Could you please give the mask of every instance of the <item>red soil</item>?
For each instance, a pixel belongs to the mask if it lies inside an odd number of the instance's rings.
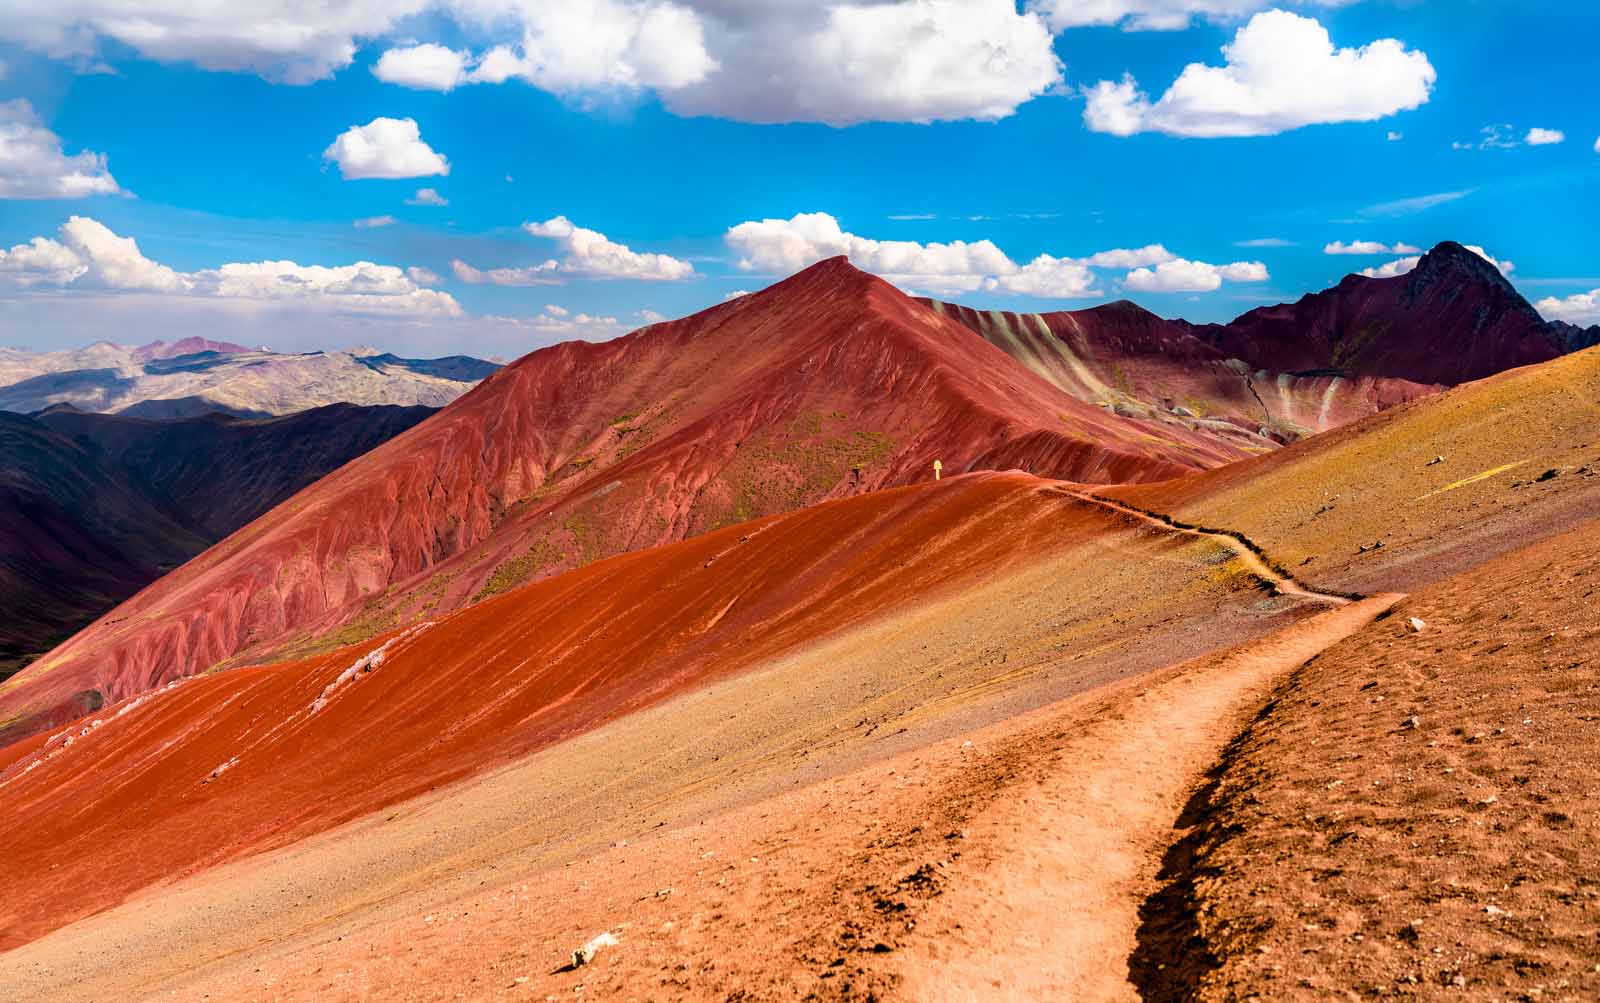
[[[322,480],[118,607],[0,689],[0,742],[60,723],[75,714],[74,695],[93,690],[111,702],[216,666],[289,657],[364,639],[563,569],[829,498],[926,478],[935,458],[950,472],[1019,467],[1041,475],[1098,483],[1164,479],[1239,458],[1245,452],[1203,431],[1125,418],[1081,403],[963,327],[838,258],[819,264],[767,290],[604,344],[568,343],[537,352],[502,370],[441,413]]]
[[[594,564],[368,644],[320,657],[207,675],[111,708],[86,721],[0,750],[0,793],[12,823],[0,833],[0,858],[7,862],[7,894],[0,904],[0,950],[112,905],[144,886],[297,839],[539,749],[881,612],[1104,530],[1109,514],[1082,506],[1028,476],[984,474],[851,498]]]

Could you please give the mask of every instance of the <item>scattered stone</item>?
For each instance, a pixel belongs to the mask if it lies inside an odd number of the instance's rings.
[[[572,967],[577,968],[591,963],[599,951],[605,948],[619,945],[620,942],[616,936],[608,931],[598,935],[573,952],[571,958]]]
[[[1379,540],[1370,545],[1362,545],[1358,547],[1358,553],[1364,554],[1382,549],[1384,545],[1383,541]]]
[[[1431,466],[1440,464],[1445,462],[1445,456],[1439,455],[1425,465],[1427,466]]]
[[[1488,915],[1492,917],[1504,916],[1509,915],[1506,911],[1492,904],[1484,906],[1484,912]]]
[[[1195,417],[1195,414],[1189,409],[1181,405],[1172,408],[1173,414],[1183,417]]]
[[[1560,475],[1561,471],[1555,468],[1548,469],[1535,479],[1536,483],[1546,482],[1554,479]]]
[[[1402,728],[1407,729],[1415,729],[1420,727],[1420,718],[1414,715],[1405,719],[1402,723]]]
[[[1419,618],[1415,617],[1408,618],[1408,626],[1413,633],[1420,633],[1425,630],[1427,626],[1426,622]]]

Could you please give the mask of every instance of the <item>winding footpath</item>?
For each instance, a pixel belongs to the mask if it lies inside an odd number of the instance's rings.
[[[1293,598],[1344,606],[1362,597],[1316,590],[1298,581],[1293,575],[1274,566],[1266,559],[1261,549],[1241,534],[1188,525],[1163,514],[1145,510],[1092,493],[1066,488],[1050,489],[1062,495],[1122,514],[1175,534],[1210,539],[1234,551],[1238,558],[1254,576],[1269,586],[1277,594]]]
[[[1250,571],[1283,596],[1331,607],[1259,639],[1182,664],[1130,687],[1112,709],[1089,720],[1068,712],[1055,721],[1068,743],[1036,739],[1038,757],[1052,764],[994,801],[972,824],[968,839],[989,849],[982,865],[959,875],[918,921],[914,942],[897,956],[904,999],[941,1003],[976,1000],[1140,1000],[1130,962],[1139,947],[1141,908],[1156,890],[1163,855],[1184,836],[1184,806],[1232,739],[1278,683],[1327,648],[1361,630],[1405,596],[1396,593],[1354,598],[1314,590],[1276,569],[1247,541],[1228,533],[1183,526],[1161,516],[1069,488],[1061,493],[1140,519],[1170,532],[1209,538],[1233,549]]]

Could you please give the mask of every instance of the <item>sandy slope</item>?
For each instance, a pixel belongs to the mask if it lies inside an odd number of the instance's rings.
[[[1414,593],[1383,620],[1331,649],[1276,690],[1270,711],[1251,724],[1218,767],[1215,784],[1195,805],[1189,861],[1174,856],[1173,880],[1189,890],[1173,899],[1182,945],[1154,929],[1143,935],[1165,945],[1170,981],[1151,977],[1146,989],[1208,1000],[1373,998],[1575,1001],[1600,1000],[1600,695],[1599,522],[1590,523]]]
[[[60,952],[64,937],[0,959],[7,981],[38,999],[94,995],[273,1000],[515,998],[723,999],[854,998],[961,999],[1115,998],[1128,993],[1126,974],[1143,892],[1154,876],[1154,853],[1189,787],[1271,682],[1332,641],[1357,629],[1393,600],[1386,597],[1336,608],[1252,644],[1109,687],[825,781],[650,835],[559,866],[518,867],[508,861],[442,900],[418,889],[387,901],[370,888],[335,887],[330,920],[308,926],[255,927],[198,976],[190,968],[208,948],[171,925],[175,913],[203,908],[236,924],[295,872],[329,873],[361,856],[369,840],[388,842],[377,825],[300,848],[286,859],[215,876],[72,930],[84,954]],[[618,932],[623,943],[583,971],[559,972],[566,952],[602,929]],[[465,791],[431,817],[483,811],[484,801]],[[91,959],[99,979],[76,984],[59,976]],[[996,943],[1017,952],[997,969]],[[229,934],[208,921],[190,931]]]

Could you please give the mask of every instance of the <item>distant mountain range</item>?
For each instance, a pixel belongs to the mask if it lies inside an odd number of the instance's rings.
[[[1127,304],[1040,316],[987,312],[918,300],[836,257],[759,292],[603,344],[569,343],[539,350],[504,368],[441,413],[338,470],[128,601],[35,664],[0,692],[0,719],[11,738],[67,717],[84,699],[120,699],[172,678],[215,667],[315,651],[365,638],[577,566],[815,502],[929,478],[936,459],[946,473],[1013,468],[1088,484],[1172,479],[1237,460],[1488,373],[1557,356],[1567,348],[1563,329],[1544,323],[1491,266],[1460,246],[1445,243],[1398,279],[1353,278],[1291,306],[1257,310],[1226,326],[1167,321]]]
[[[199,338],[187,338],[177,342],[127,346],[100,342],[78,350],[38,353],[0,347],[0,410],[31,414],[62,403],[87,411],[151,418],[188,417],[216,411],[243,417],[287,414],[335,403],[441,407],[498,369],[498,364],[464,356],[422,360],[358,351],[285,354]]]
[[[34,417],[0,412],[0,680],[160,576],[336,468],[433,414],[430,408],[336,404],[280,418],[247,420],[216,414],[167,422],[82,412],[61,404]]]

